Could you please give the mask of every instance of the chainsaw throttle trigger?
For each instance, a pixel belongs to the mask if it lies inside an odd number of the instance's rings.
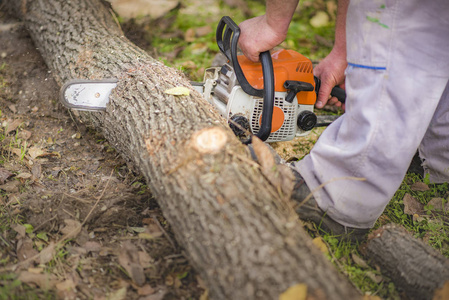
[[[262,67],[264,89],[256,89],[250,85],[245,76],[239,63],[237,56],[237,51],[238,41],[240,34],[240,29],[236,23],[228,16],[223,16],[217,27],[216,36],[217,44],[220,50],[228,59],[232,64],[237,79],[243,91],[250,95],[263,98],[262,120],[260,128],[256,136],[264,141],[270,136],[271,132],[274,103],[274,95],[275,91],[274,86],[274,73],[271,55],[268,50],[260,54],[260,59]],[[249,143],[252,141],[248,141],[244,143]]]
[[[345,103],[346,98],[346,94],[345,90],[337,86],[335,86],[331,91],[330,95],[337,98],[341,103]],[[315,84],[315,90],[317,95],[317,97],[319,92],[321,84],[321,80],[318,77],[314,76]]]
[[[284,87],[289,91],[285,99],[286,102],[292,103],[297,93],[301,92],[302,91],[313,91],[315,87],[311,84],[307,82],[299,81],[288,80],[284,82]]]

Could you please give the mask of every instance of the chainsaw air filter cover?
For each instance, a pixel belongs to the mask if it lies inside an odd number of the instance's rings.
[[[313,74],[313,69],[312,62],[304,56],[296,51],[281,49],[271,54],[274,72],[275,92],[287,92],[287,91],[283,84],[288,80],[293,81],[299,81],[309,83],[315,88],[315,82]],[[251,86],[257,89],[263,89],[263,79],[262,68],[260,64],[252,62],[242,55],[238,55],[238,60],[244,74]],[[313,91],[303,91],[296,94],[298,104],[303,105],[314,105],[316,101],[316,93]]]

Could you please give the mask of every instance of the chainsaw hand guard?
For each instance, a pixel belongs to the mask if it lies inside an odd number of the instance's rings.
[[[260,130],[256,135],[259,138],[264,141],[270,136],[271,132],[274,103],[274,95],[275,91],[274,86],[274,75],[272,59],[269,51],[262,52],[260,55],[260,59],[262,66],[264,89],[262,90],[253,88],[249,83],[246,78],[238,61],[237,52],[238,41],[240,34],[240,29],[236,23],[228,16],[223,16],[217,27],[216,36],[217,44],[220,50],[228,59],[231,63],[233,67],[238,81],[243,90],[250,95],[262,98],[263,96],[263,106]],[[250,140],[244,143],[251,143],[251,138]]]

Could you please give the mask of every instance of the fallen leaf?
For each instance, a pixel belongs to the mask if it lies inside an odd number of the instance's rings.
[[[137,291],[139,296],[144,296],[152,294],[155,292],[154,288],[153,288],[148,284],[145,285],[141,287],[138,287]]]
[[[322,11],[318,11],[310,20],[310,24],[314,27],[316,28],[323,27],[329,24],[329,16],[326,12]]]
[[[372,295],[364,295],[363,298],[363,300],[382,300],[382,298],[378,297],[380,296]]]
[[[185,33],[184,38],[186,42],[194,42],[195,40],[195,35],[196,37],[195,30],[193,28],[189,28]]]
[[[179,87],[176,87],[166,90],[164,93],[171,95],[180,96],[188,96],[190,93],[190,89],[186,88],[188,87],[181,86],[177,86]]]
[[[290,287],[284,292],[279,296],[279,300],[306,300],[307,296],[307,285],[303,284],[297,284]]]
[[[445,199],[441,198],[432,198],[427,204],[427,206],[433,206],[433,209],[431,210],[443,210],[447,211],[449,208],[449,204],[447,203],[445,203]]]
[[[18,186],[19,188],[20,182],[15,180],[14,181],[10,181],[4,184],[0,185],[0,189],[6,191],[4,192],[13,193],[20,191],[19,190]]]
[[[312,240],[312,241],[315,246],[317,246],[320,251],[325,254],[329,253],[328,247],[327,246],[324,242],[324,241],[321,237],[317,237]]]
[[[426,191],[430,190],[429,186],[423,182],[416,182],[414,183],[410,186],[410,189],[413,191]]]
[[[16,178],[24,179],[28,179],[32,177],[33,175],[29,173],[23,172],[25,173],[21,173],[16,176]]]
[[[118,257],[118,261],[120,265],[124,268],[130,277],[138,286],[142,286],[146,280],[143,268],[140,264],[139,260],[139,256],[137,248],[130,242],[125,242],[121,251]]]
[[[28,272],[36,274],[42,274],[44,270],[43,268],[28,268]]]
[[[45,153],[42,149],[35,147],[31,147],[28,149],[28,153],[32,159],[35,159],[40,156],[45,154]]]
[[[404,213],[408,215],[412,215],[416,214],[420,215],[424,213],[424,205],[417,201],[414,197],[407,193],[404,197],[403,199],[404,207]]]
[[[178,6],[180,1],[178,0],[151,0],[129,1],[119,1],[115,0],[111,2],[112,6],[117,13],[122,17],[127,18],[135,18],[144,16],[149,15],[153,19],[157,19],[165,15],[170,11]]]
[[[138,254],[139,258],[139,262],[143,268],[147,268],[151,267],[154,260],[147,252],[143,251],[139,251]]]
[[[383,281],[383,280],[382,276],[378,275],[377,275],[373,272],[372,271],[368,271],[364,273],[366,274],[365,275],[369,278],[374,282],[378,284]]]
[[[24,283],[30,284],[31,283],[35,284],[41,288],[45,290],[51,289],[52,288],[56,285],[57,281],[54,277],[54,276],[47,274],[38,274],[26,271],[22,271],[17,279]]]
[[[66,237],[64,238],[73,238],[77,236],[80,233],[81,229],[81,223],[78,221],[70,219],[65,219],[64,222],[66,225],[65,227],[61,229],[61,231]]]
[[[361,258],[357,255],[353,253],[352,252],[351,256],[355,264],[359,266],[360,267],[365,268],[369,268],[368,264]]]
[[[32,133],[30,131],[26,130],[21,130],[18,135],[19,138],[25,140],[27,140],[31,137]]]
[[[39,253],[38,251],[33,248],[33,242],[32,240],[28,238],[24,238],[24,239],[19,240],[17,244],[17,256],[19,261],[23,261],[35,256]]]
[[[22,239],[23,238],[26,236],[26,227],[22,225],[18,224],[16,224],[12,226],[12,229],[16,231]]]
[[[61,291],[74,290],[76,286],[72,279],[67,279],[66,281],[60,282],[56,284],[56,288]]]
[[[45,264],[49,262],[54,258],[56,251],[54,242],[51,242],[48,246],[41,251],[39,256],[40,258],[40,264]]]
[[[442,288],[436,290],[432,299],[433,300],[440,300],[449,299],[449,281],[446,281]]]
[[[6,125],[5,135],[7,135],[11,132],[17,129],[23,122],[23,120],[21,119],[16,119],[10,122]]]
[[[14,174],[7,170],[3,168],[0,168],[0,185],[5,183],[7,179],[13,176],[14,176]]]
[[[122,287],[122,288],[115,291],[109,294],[107,298],[109,300],[124,300],[126,299],[126,295],[127,289],[126,287]]]
[[[88,252],[98,252],[102,249],[101,244],[95,241],[87,241],[83,246],[84,249]]]

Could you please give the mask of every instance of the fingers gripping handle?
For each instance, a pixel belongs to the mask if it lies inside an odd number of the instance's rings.
[[[342,104],[345,103],[346,98],[346,94],[345,90],[337,86],[335,86],[331,91],[330,95],[333,97],[336,97]],[[316,76],[314,77],[315,81],[315,90],[318,97],[318,95],[321,85],[321,80],[317,77]]]
[[[272,60],[269,51],[262,52],[260,55],[260,59],[262,67],[264,86],[263,90],[254,88],[250,85],[245,76],[238,61],[237,52],[238,41],[240,34],[240,29],[236,23],[228,16],[223,16],[217,27],[216,36],[217,44],[220,50],[228,59],[232,64],[238,81],[243,90],[248,94],[258,97],[263,97],[263,104],[262,117],[260,129],[256,136],[265,141],[269,136],[271,132],[271,128],[274,105],[274,74]]]

